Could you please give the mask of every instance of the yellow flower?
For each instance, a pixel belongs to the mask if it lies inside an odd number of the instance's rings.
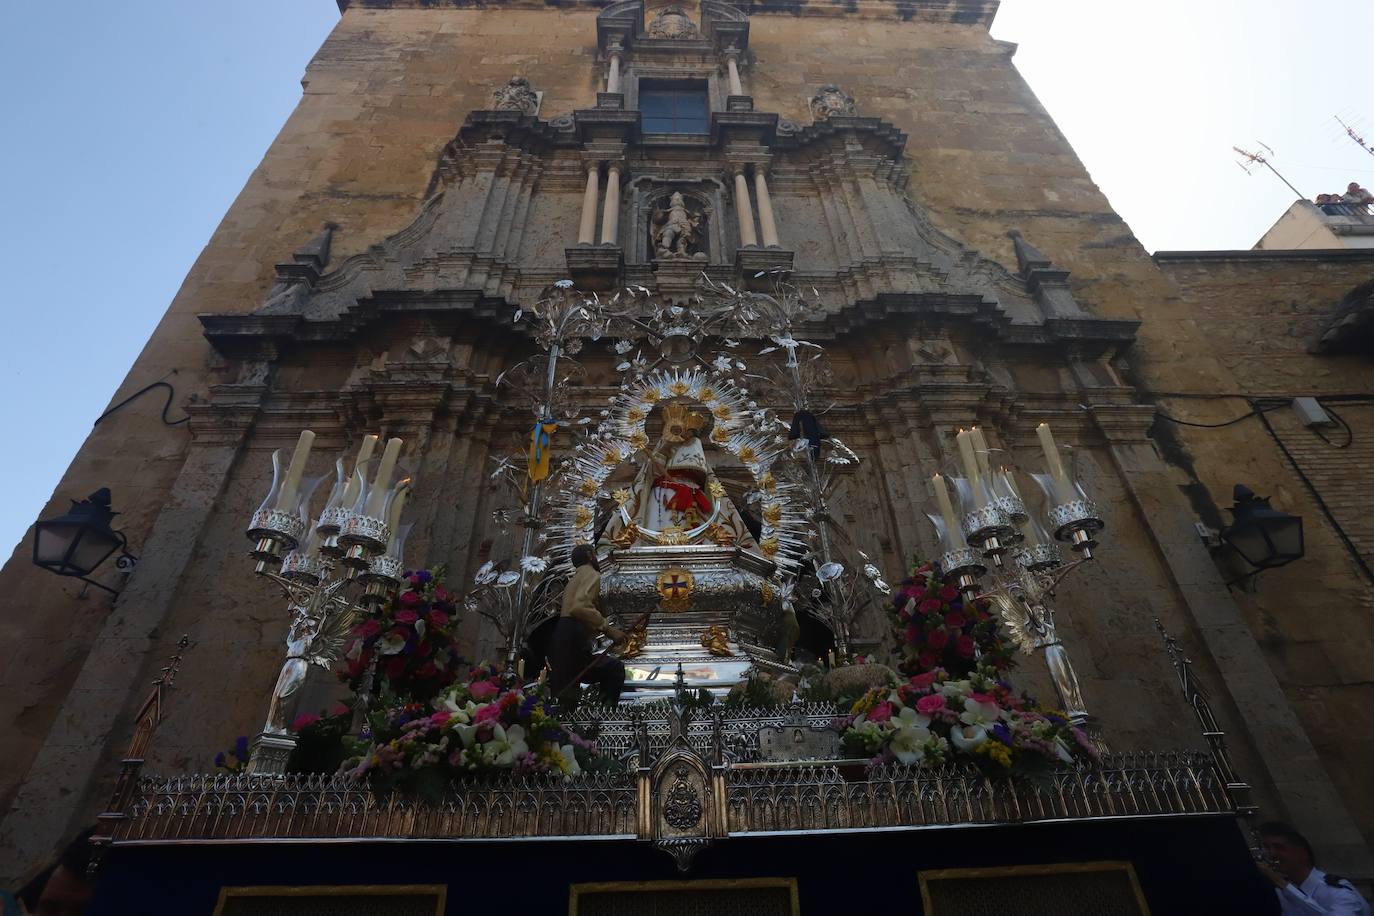
[[[719,420],[724,421],[730,420],[732,413],[728,405],[722,404],[718,404],[712,411],[713,415]]]
[[[638,423],[646,418],[646,414],[643,408],[639,406],[634,406],[629,409],[626,415],[627,420],[633,423]]]
[[[746,463],[750,463],[756,460],[758,456],[754,448],[747,445],[740,448],[737,456],[740,461]]]
[[[702,404],[707,404],[716,399],[716,393],[712,388],[703,386],[697,393],[697,398]]]

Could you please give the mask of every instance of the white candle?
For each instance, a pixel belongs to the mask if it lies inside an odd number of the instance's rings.
[[[354,473],[349,476],[342,496],[339,505],[350,508],[356,500],[360,486],[360,479],[357,473],[370,460],[379,437],[375,435],[370,434],[365,436],[353,468]]]
[[[525,673],[525,660],[521,657],[517,663],[517,679],[523,682]]]
[[[392,502],[388,515],[387,522],[393,533],[393,541],[400,526],[400,521],[404,506],[407,500],[411,482],[408,478],[399,484],[396,496]]]
[[[315,436],[311,430],[303,430],[299,437],[289,465],[284,485],[277,498],[276,509],[284,512],[295,513],[298,508],[295,504],[300,482],[303,476]]]
[[[985,489],[981,484],[981,477],[975,452],[973,435],[965,430],[960,430],[956,438],[962,461],[976,508],[981,509],[985,507],[987,502]]]
[[[387,443],[381,461],[365,506],[364,515],[370,518],[379,518],[382,513],[403,442],[400,438],[392,438]]]
[[[976,458],[981,476],[990,479],[991,473],[989,458],[989,448],[981,429],[975,425],[969,431],[972,439]]]
[[[961,539],[961,529],[952,505],[947,489],[944,478],[938,473],[933,476],[931,483],[935,491],[942,518],[946,527],[946,539],[953,543],[958,543]]]
[[[1045,456],[1047,468],[1051,476],[1060,487],[1066,492],[1068,491],[1068,480],[1054,439],[1047,423],[1041,422],[1037,428],[1037,434]]]

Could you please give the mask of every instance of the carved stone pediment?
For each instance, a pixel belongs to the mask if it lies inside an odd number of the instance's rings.
[[[647,34],[653,38],[676,40],[694,39],[700,36],[700,30],[681,6],[671,5],[660,8],[646,27]]]
[[[540,104],[540,93],[533,89],[526,77],[514,76],[506,84],[495,89],[492,94],[492,110],[515,110],[531,116],[536,115]]]
[[[834,84],[827,84],[819,89],[810,101],[810,109],[814,121],[822,121],[837,116],[853,117],[857,115],[856,103],[854,98]]]

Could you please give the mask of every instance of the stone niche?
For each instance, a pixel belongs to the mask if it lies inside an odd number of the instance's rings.
[[[649,175],[635,178],[630,185],[626,261],[632,264],[648,264],[670,261],[695,262],[699,265],[728,263],[727,247],[721,231],[730,223],[725,217],[727,204],[723,182],[713,179],[674,181]],[[674,195],[681,195],[680,208],[675,206]]]

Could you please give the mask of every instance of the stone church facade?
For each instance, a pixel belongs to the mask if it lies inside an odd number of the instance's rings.
[[[91,432],[44,515],[106,485],[140,564],[115,599],[90,595],[31,566],[27,539],[0,574],[13,611],[1,620],[0,726],[8,751],[0,761],[0,875],[22,877],[102,805],[148,682],[183,632],[193,641],[148,765],[159,772],[204,770],[215,750],[257,727],[278,664],[284,619],[279,598],[248,572],[242,529],[266,488],[267,455],[313,428],[319,469],[368,431],[403,437],[418,478],[410,558],[449,564],[464,581],[493,553],[491,461],[529,433],[525,415],[495,381],[534,348],[512,311],[564,277],[591,291],[640,285],[667,302],[689,300],[701,275],[744,286],[779,268],[824,299],[827,312],[807,327],[836,364],[829,428],[865,456],[835,506],[862,547],[892,571],[936,551],[927,481],[953,457],[955,430],[977,422],[1021,466],[1037,465],[1036,425],[1052,422],[1108,522],[1099,561],[1078,572],[1057,603],[1088,706],[1113,748],[1185,749],[1201,743],[1154,624],[1157,617],[1191,653],[1263,812],[1298,824],[1335,868],[1369,878],[1374,799],[1357,763],[1373,752],[1368,673],[1372,584],[1357,569],[1369,516],[1347,474],[1314,450],[1305,465],[1355,538],[1351,553],[1261,429],[1238,425],[1218,433],[1166,424],[1157,413],[1209,423],[1244,410],[1246,397],[1357,394],[1368,371],[1359,349],[1313,356],[1290,319],[1315,333],[1374,262],[1356,254],[1313,271],[1312,262],[1146,255],[1012,65],[1014,46],[991,39],[992,0],[768,4],[502,3],[483,6],[398,0],[341,1],[342,17],[305,72],[303,98],[219,227],[111,404],[170,372],[190,423],[168,428],[147,403],[129,406]],[[1219,527],[1234,482],[1246,482],[1307,521],[1308,560],[1262,577],[1255,593],[1236,592],[1194,528],[1198,519]],[[590,411],[615,390],[614,353],[588,343],[581,394]],[[1051,692],[1041,667],[1027,659],[1018,679],[1039,694]],[[497,645],[474,617],[464,625],[475,655]],[[1258,310],[1270,310],[1273,335],[1251,330]],[[1247,357],[1256,336],[1272,343],[1260,364]],[[876,645],[884,628],[867,620],[861,634]],[[1236,406],[1196,397],[1240,392]],[[1342,411],[1358,430],[1366,406]]]

